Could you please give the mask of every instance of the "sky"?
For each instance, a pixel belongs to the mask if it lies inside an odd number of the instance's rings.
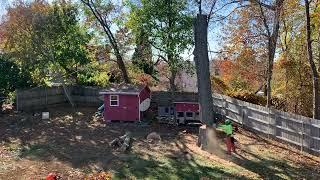
[[[8,4],[8,1],[12,1],[10,0],[0,0],[0,15],[1,17],[4,13],[5,15],[5,8]]]

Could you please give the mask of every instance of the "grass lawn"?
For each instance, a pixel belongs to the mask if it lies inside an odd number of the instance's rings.
[[[94,108],[80,108],[75,110],[65,107],[50,109],[51,115],[51,120],[41,120],[39,116],[24,113],[18,114],[9,113],[0,116],[0,179],[42,179],[50,172],[55,172],[59,174],[65,179],[83,179],[92,173],[103,171],[112,173],[113,179],[231,179],[320,179],[320,158],[307,154],[301,153],[297,150],[277,142],[263,138],[241,129],[236,135],[238,149],[238,153],[231,156],[225,155],[223,139],[218,136],[217,141],[219,145],[216,153],[211,154],[203,151],[196,146],[198,127],[173,127],[166,125],[143,125],[119,123],[103,124],[93,120]],[[133,142],[132,148],[128,153],[123,153],[110,147],[109,142],[118,136],[122,135],[127,131],[132,132]],[[157,132],[163,139],[158,143],[149,143],[145,137],[152,132]]]

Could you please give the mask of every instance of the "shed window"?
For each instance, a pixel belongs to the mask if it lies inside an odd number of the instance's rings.
[[[193,112],[186,112],[186,117],[193,117]]]
[[[172,107],[170,107],[170,114],[173,115],[174,115],[174,108]]]
[[[182,112],[177,112],[177,117],[184,117],[184,113]]]
[[[119,96],[117,95],[110,95],[110,106],[119,106]]]

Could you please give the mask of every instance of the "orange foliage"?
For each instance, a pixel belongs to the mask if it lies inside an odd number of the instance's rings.
[[[223,59],[225,60],[218,61],[218,64],[217,62],[220,71],[220,75],[222,80],[227,83],[231,81],[232,77],[232,72],[235,66],[235,65],[231,60]]]

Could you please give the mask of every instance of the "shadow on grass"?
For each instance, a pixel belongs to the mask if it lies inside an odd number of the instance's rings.
[[[199,179],[203,178],[204,179],[248,179],[244,177],[239,177],[231,173],[226,172],[225,170],[218,167],[213,166],[201,165],[195,161],[191,159],[183,159],[185,158],[177,159],[167,158],[159,160],[150,155],[145,159],[138,155],[126,161],[122,167],[118,169],[117,173],[115,175],[115,179],[126,179],[132,177],[139,179],[144,179],[148,178],[155,179]]]
[[[182,131],[193,134],[197,132],[197,127],[184,127],[156,126],[150,126],[146,127],[133,124],[114,123],[105,125],[100,123],[96,123],[91,120],[95,110],[96,109],[84,108],[78,110],[82,113],[76,113],[70,110],[61,108],[56,108],[51,111],[51,120],[43,120],[39,117],[32,116],[31,114],[14,114],[6,119],[0,120],[0,143],[11,145],[15,141],[19,147],[14,149],[19,152],[19,158],[24,158],[39,161],[49,162],[53,160],[56,160],[70,164],[73,168],[88,169],[88,172],[92,171],[126,169],[126,164],[139,164],[140,166],[135,165],[131,166],[136,168],[133,173],[141,178],[148,170],[151,173],[150,167],[154,167],[153,174],[163,171],[161,175],[165,176],[167,169],[172,169],[176,168],[180,169],[179,164],[172,161],[172,166],[167,164],[163,167],[159,166],[155,159],[143,160],[143,154],[133,156],[129,154],[130,159],[124,161],[122,156],[127,156],[115,151],[110,147],[109,142],[123,134],[127,131],[131,131],[136,144],[146,139],[148,134],[154,131],[159,133],[163,139],[169,141],[177,136]]]
[[[263,179],[316,179],[320,179],[320,175],[316,173],[315,172],[312,168],[313,167],[303,166],[305,167],[299,166],[295,166],[291,165],[288,161],[284,160],[278,160],[280,159],[262,157],[255,154],[252,154],[248,152],[245,152],[248,154],[253,157],[255,157],[255,159],[247,159],[246,157],[239,155],[232,157],[233,161],[233,162],[246,169],[257,174]]]
[[[139,179],[144,179],[149,177],[151,179],[198,179],[207,177],[211,179],[248,179],[245,177],[238,177],[230,168],[223,165],[215,165],[211,163],[205,163],[194,154],[189,152],[185,140],[177,138],[181,132],[193,134],[197,134],[198,130],[197,127],[190,128],[186,127],[155,126],[145,127],[134,124],[109,124],[105,126],[101,124],[92,122],[92,116],[95,110],[85,108],[81,109],[82,115],[68,112],[68,109],[56,109],[52,110],[52,119],[48,121],[39,120],[39,117],[28,116],[22,117],[13,117],[5,122],[0,119],[0,142],[12,143],[12,139],[20,141],[20,158],[25,158],[44,161],[46,162],[55,159],[70,164],[75,168],[89,168],[89,172],[92,170],[115,170],[115,178],[122,179],[133,176]],[[294,179],[296,178],[309,177],[308,179],[313,179],[320,176],[314,174],[310,167],[306,166],[295,167],[288,164],[288,162],[262,157],[258,154],[247,152],[251,156],[254,160],[239,156],[234,158],[235,163],[244,168],[259,175],[265,179],[280,179],[284,176]],[[146,135],[154,131],[160,133],[166,143],[162,145],[165,146],[175,141],[175,150],[166,147],[167,154],[158,153],[162,157],[158,157],[153,154],[139,154],[136,152],[127,154],[115,153],[108,143],[115,138],[123,134],[127,131],[131,131],[137,148],[139,142],[145,141]],[[146,148],[147,144],[142,144],[143,148]],[[202,160],[208,162],[210,160]]]

